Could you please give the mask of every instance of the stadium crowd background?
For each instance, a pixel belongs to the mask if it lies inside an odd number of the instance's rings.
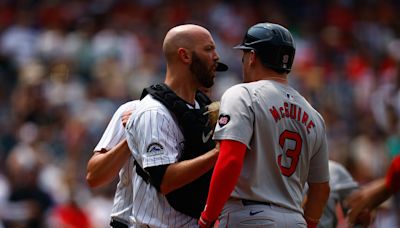
[[[228,87],[241,81],[241,53],[231,48],[238,43],[249,26],[258,22],[270,21],[281,24],[289,28],[295,36],[297,48],[293,71],[290,76],[291,84],[309,99],[315,108],[323,114],[327,125],[331,158],[345,165],[361,185],[384,175],[388,164],[393,156],[400,153],[400,38],[399,1],[357,0],[268,0],[225,1],[209,0],[196,1],[128,0],[0,0],[0,227],[21,224],[33,227],[38,224],[46,224],[50,227],[59,227],[63,221],[69,221],[77,227],[107,227],[115,184],[99,189],[89,189],[85,182],[86,164],[107,123],[118,106],[127,101],[138,98],[143,87],[162,80],[166,68],[161,51],[162,39],[169,28],[182,23],[193,23],[205,26],[213,35],[222,61],[231,66],[229,71],[218,75],[212,98],[216,101]],[[380,225],[391,223],[391,200],[383,208],[376,223]]]

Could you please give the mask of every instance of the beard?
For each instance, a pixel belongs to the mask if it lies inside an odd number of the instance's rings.
[[[199,83],[200,83],[202,87],[209,88],[213,87],[215,74],[211,67],[207,66],[207,63],[200,58],[195,52],[192,52],[192,62],[190,65],[190,70],[194,75]]]

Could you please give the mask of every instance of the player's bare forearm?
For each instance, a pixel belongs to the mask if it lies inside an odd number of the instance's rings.
[[[372,195],[371,193],[372,201],[370,206],[371,208],[375,208],[377,207],[385,201],[391,196],[391,194],[389,190],[386,185],[387,184],[377,184],[376,188],[374,189],[373,190]],[[382,181],[383,183],[383,180]]]
[[[365,186],[359,190],[351,194],[347,201],[349,208],[348,217],[348,221],[351,225],[361,221],[359,218],[365,211],[369,212],[375,208],[390,197],[390,193],[387,188],[385,184],[385,179],[381,178],[370,183]]]
[[[113,148],[111,150],[103,152],[95,152],[89,161],[87,167],[87,174],[86,179],[90,187],[98,187],[110,183],[118,174],[120,170],[127,161],[131,155],[128,145],[126,140],[123,140]]]
[[[391,164],[387,172],[385,177],[375,180],[362,187],[361,189],[353,193],[348,197],[347,202],[350,209],[348,213],[348,223],[353,224],[360,223],[369,218],[363,215],[369,213],[390,197],[393,193],[399,190],[400,157],[398,156],[393,159]]]
[[[177,189],[189,183],[198,178],[213,168],[216,162],[219,153],[219,149],[215,148],[208,152],[196,158],[179,162],[169,165],[164,175],[160,188],[162,194],[167,194],[172,191]]]
[[[307,200],[305,203],[304,208],[304,216],[306,220],[313,221],[318,221],[320,218],[322,214],[328,198],[329,196],[330,189],[328,181],[323,183],[307,183],[309,184],[309,188]]]

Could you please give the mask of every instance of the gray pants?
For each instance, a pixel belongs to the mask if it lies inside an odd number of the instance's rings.
[[[257,227],[262,228],[266,227],[271,228],[291,228],[295,227],[306,228],[307,226],[306,222],[301,213],[274,205],[273,204],[269,205],[258,204],[256,205],[243,205],[242,200],[234,199],[230,198],[225,205],[220,217],[220,223],[218,227],[222,228],[229,227],[227,228],[253,227]]]

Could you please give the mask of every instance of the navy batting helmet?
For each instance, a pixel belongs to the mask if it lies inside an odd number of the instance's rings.
[[[295,54],[295,47],[294,40],[291,34],[287,29],[280,25],[271,23],[259,23],[249,28],[243,40],[242,44],[238,45],[234,47],[235,49],[248,50],[254,50],[264,65],[280,73],[284,72],[289,73],[291,69]]]

